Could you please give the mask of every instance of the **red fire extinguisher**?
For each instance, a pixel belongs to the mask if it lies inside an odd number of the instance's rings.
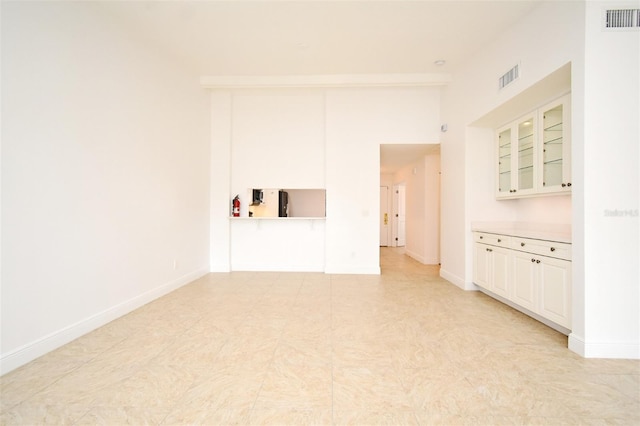
[[[240,215],[240,202],[239,195],[236,195],[232,202],[232,208],[233,206],[232,212],[234,213],[232,213],[234,217],[239,217]]]

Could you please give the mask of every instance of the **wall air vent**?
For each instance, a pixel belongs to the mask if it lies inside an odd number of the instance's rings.
[[[504,74],[499,78],[499,89],[501,89],[511,83],[519,77],[519,65],[516,65]]]
[[[606,29],[617,29],[640,28],[640,9],[610,9],[606,10],[605,21],[604,25]]]

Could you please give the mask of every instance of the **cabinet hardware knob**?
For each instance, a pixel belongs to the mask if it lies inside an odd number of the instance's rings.
[[[532,258],[531,261],[533,264],[535,261],[535,259]]]
[[[524,247],[526,245],[524,244],[526,243],[522,242],[520,243],[521,247]]]
[[[566,187],[566,184],[564,183],[563,182],[561,186],[563,187]]]
[[[551,247],[550,250],[552,252],[554,252],[556,250],[555,247]]]
[[[500,243],[501,241],[501,239],[498,239],[497,242]]]
[[[539,264],[540,262],[540,260],[536,260],[536,263]]]
[[[478,237],[481,239],[483,239],[483,236]]]
[[[573,185],[570,183],[568,183],[567,186],[570,187]]]

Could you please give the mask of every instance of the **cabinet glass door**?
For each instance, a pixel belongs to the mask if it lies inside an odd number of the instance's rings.
[[[543,159],[542,163],[543,183],[543,187],[560,186],[563,180],[563,105],[559,104],[553,108],[543,112],[542,118],[543,144]]]
[[[512,133],[511,128],[508,128],[499,133],[498,138],[498,157],[499,155],[498,164],[498,193],[508,193],[511,189],[511,145]]]
[[[529,117],[529,118],[519,121],[518,126],[518,191],[533,189],[534,185],[534,121],[533,117]]]

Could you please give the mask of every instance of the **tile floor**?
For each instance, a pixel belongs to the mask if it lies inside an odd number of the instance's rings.
[[[0,378],[2,402],[0,420],[2,425],[61,424],[173,424],[288,424],[351,425],[398,424],[492,425],[507,424],[640,424],[640,361],[623,360],[582,360],[566,348],[566,337],[478,292],[465,292],[438,277],[438,267],[421,265],[396,249],[381,249],[382,276],[341,276],[315,273],[212,273]]]

